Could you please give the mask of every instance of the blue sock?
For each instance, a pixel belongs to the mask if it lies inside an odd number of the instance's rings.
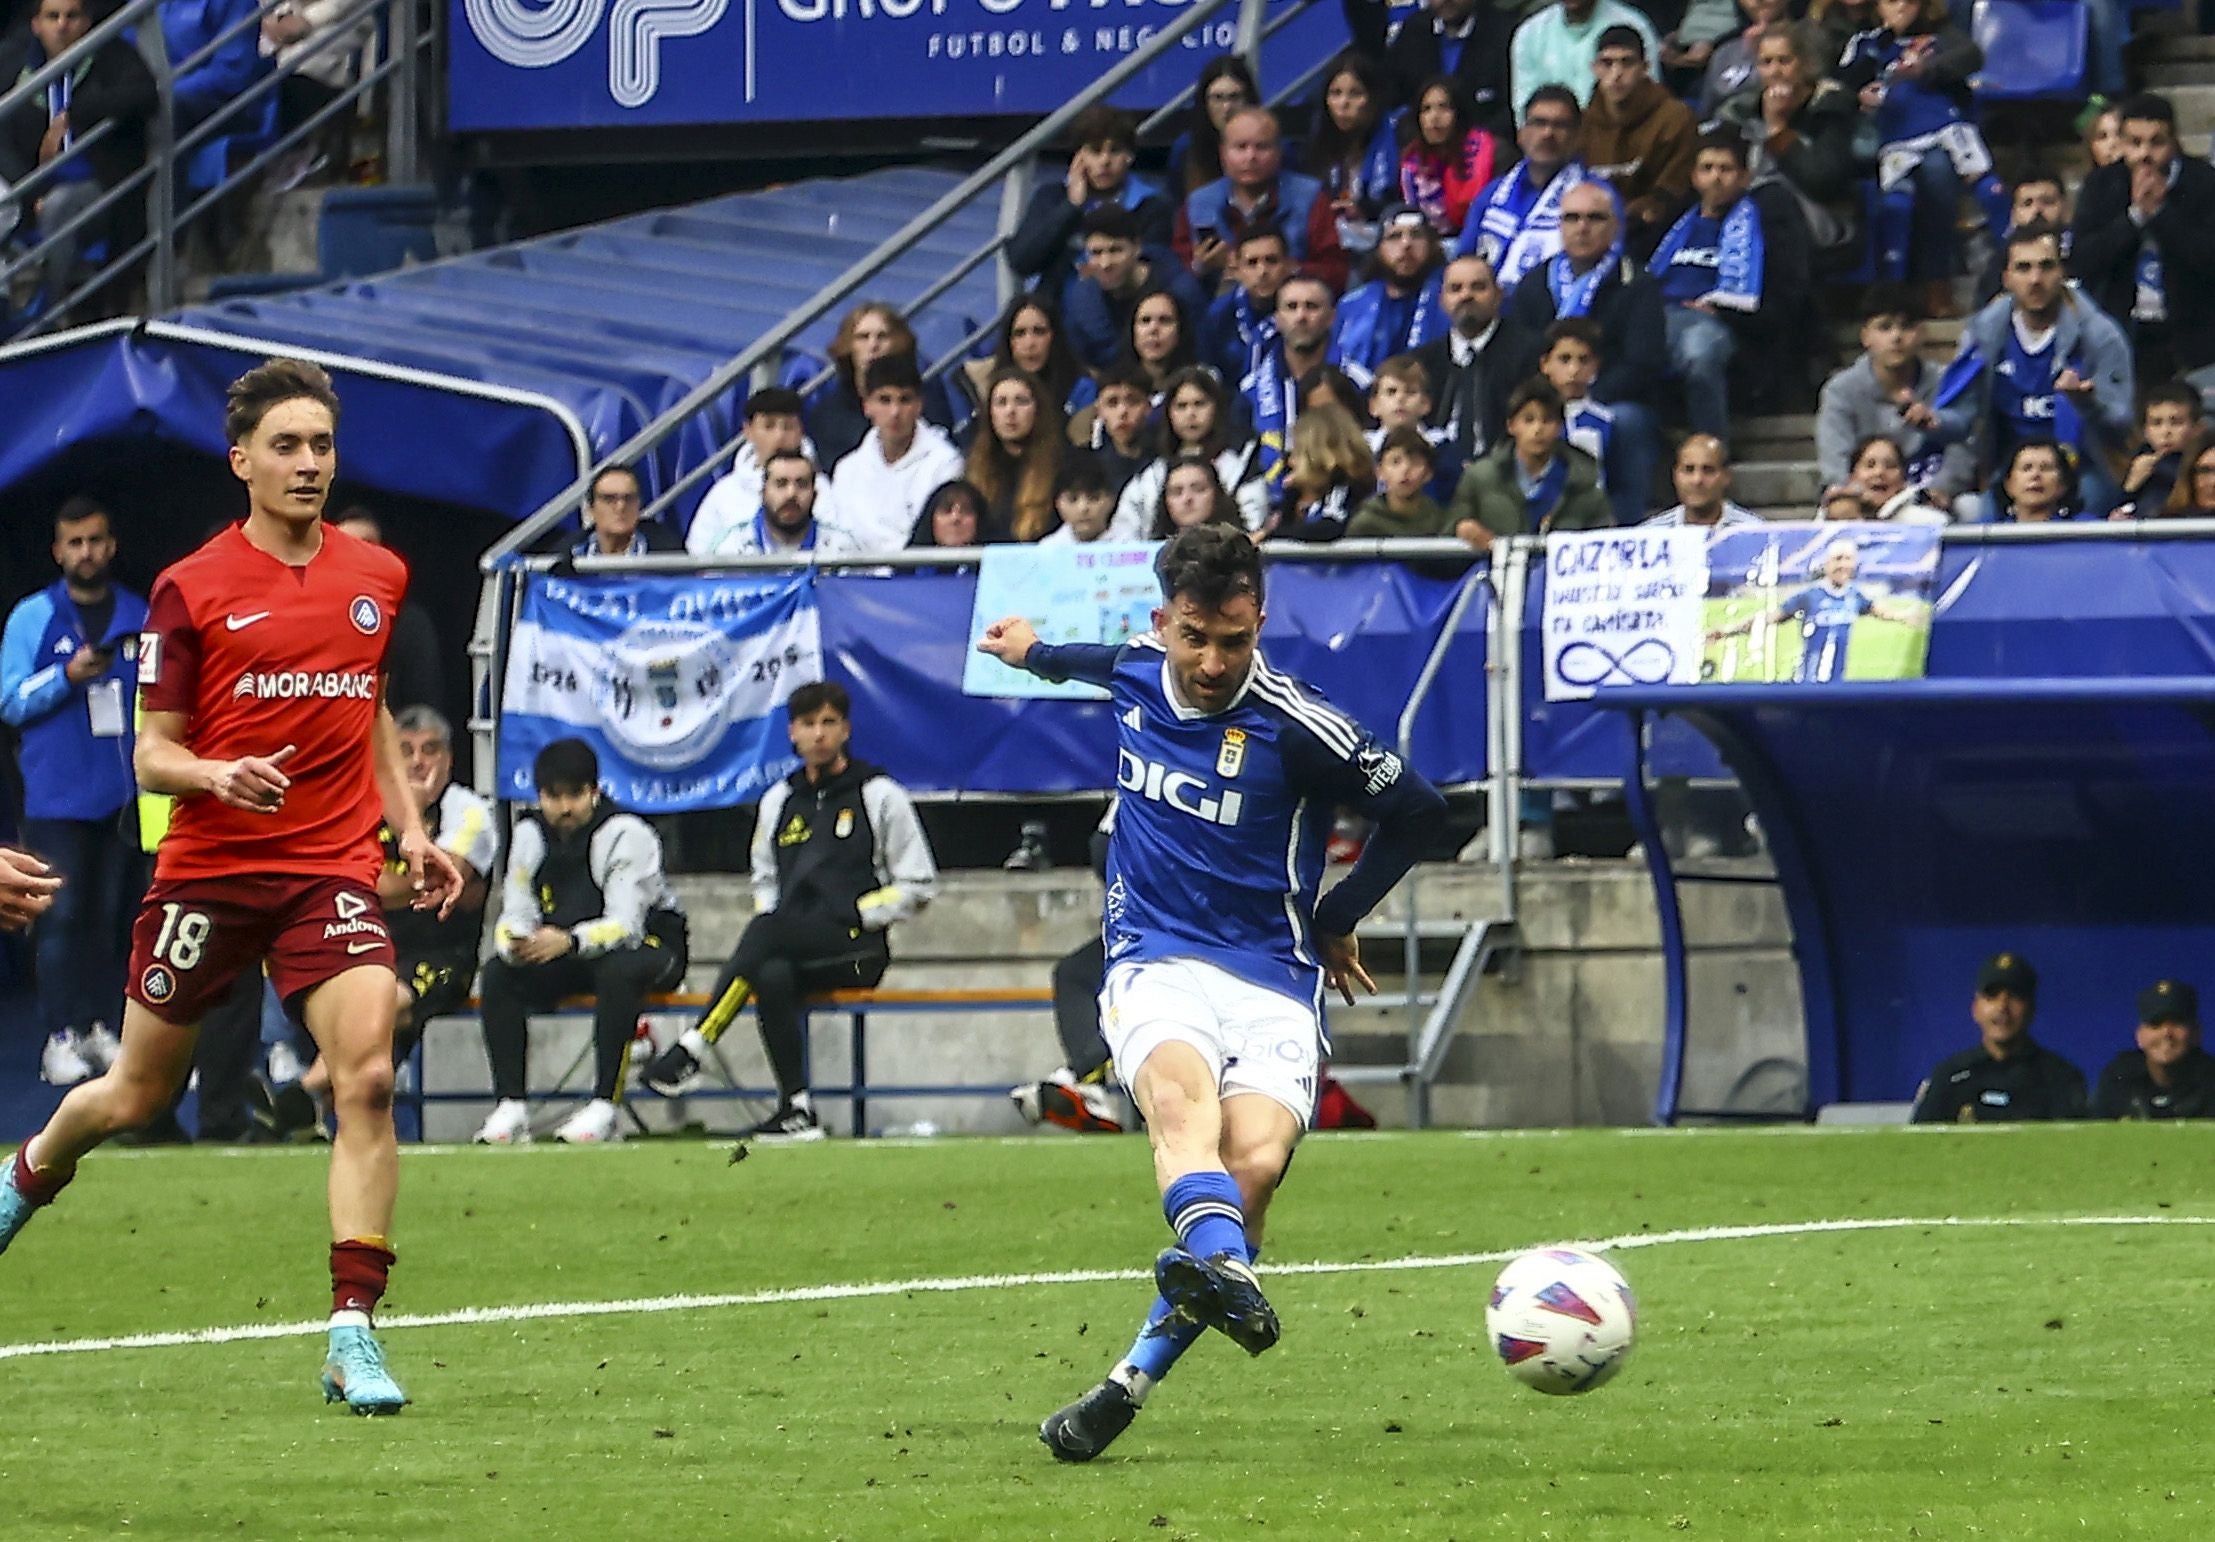
[[[1172,1311],[1166,1300],[1157,1295],[1141,1330],[1128,1353],[1111,1371],[1111,1376],[1122,1383],[1141,1406],[1153,1385],[1165,1377],[1185,1352],[1195,1344],[1205,1331],[1199,1325],[1187,1322],[1176,1323],[1159,1332],[1157,1328]],[[1245,1250],[1249,1263],[1258,1256],[1258,1248],[1248,1245]]]
[[[1247,1258],[1242,1201],[1236,1182],[1224,1171],[1190,1173],[1172,1182],[1163,1195],[1164,1214],[1186,1250],[1203,1259],[1226,1252],[1241,1260]]]
[[[1156,1331],[1172,1311],[1166,1300],[1157,1295],[1142,1328],[1127,1353],[1111,1372],[1141,1404],[1154,1383],[1165,1377],[1185,1351],[1198,1341],[1205,1329],[1196,1323],[1180,1322],[1171,1324],[1164,1330]]]

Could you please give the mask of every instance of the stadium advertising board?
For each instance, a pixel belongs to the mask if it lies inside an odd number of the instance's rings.
[[[1183,0],[452,0],[449,93],[451,126],[463,132],[950,117],[1047,112],[1067,101],[1183,12]],[[1123,88],[1117,101],[1135,107],[1160,105],[1192,82],[1202,61],[1232,48],[1237,11],[1229,6]],[[1317,4],[1270,41],[1270,57],[1302,68],[1326,56],[1344,36],[1338,7]],[[1269,0],[1272,18],[1293,0]]]
[[[1667,527],[1557,535],[1548,542],[1543,630],[1546,695],[1554,701],[1587,698],[1612,687],[1749,683],[1823,685],[1846,681],[1922,678],[1936,596],[1939,544],[1935,528],[1879,523],[1768,523],[1716,532]]]

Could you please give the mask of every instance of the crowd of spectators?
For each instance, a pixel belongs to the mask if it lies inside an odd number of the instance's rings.
[[[321,122],[267,173],[282,187],[346,168],[353,113],[333,106],[357,76],[376,29],[351,0],[160,0],[158,15],[166,81],[160,85],[130,33],[106,41],[84,61],[0,115],[0,259],[37,251],[38,257],[0,295],[0,332],[83,297],[90,304],[71,313],[84,319],[126,309],[137,262],[123,260],[146,233],[147,181],[101,201],[148,166],[150,124],[166,109],[172,137],[207,130],[180,154],[174,185],[180,206],[219,186],[250,156],[322,114]],[[121,0],[32,0],[20,7],[1,5],[0,43],[0,94],[9,93],[72,47],[117,9]],[[247,94],[275,71],[285,79],[255,95]],[[112,263],[117,267],[99,284],[91,281]]]
[[[1066,170],[1035,189],[1006,250],[1028,287],[1001,315],[988,354],[939,376],[894,306],[859,305],[830,344],[831,380],[807,400],[764,390],[731,470],[706,495],[685,542],[697,554],[803,546],[869,556],[908,545],[1142,539],[1218,507],[1256,535],[1315,542],[1372,535],[1455,537],[1480,550],[1498,536],[1642,520],[1667,503],[1674,443],[1692,435],[1724,471],[1748,414],[1819,404],[1820,498],[1770,515],[1939,522],[2173,514],[2198,505],[2184,428],[2163,408],[2141,427],[2140,398],[2205,392],[2215,375],[2215,169],[2182,153],[2167,100],[2137,95],[2095,118],[2081,195],[2043,166],[2000,180],[1971,89],[1982,55],[1941,0],[1697,2],[1673,14],[1616,0],[1561,0],[1513,12],[1478,0],[1434,0],[1392,25],[1376,0],[1346,0],[1351,46],[1324,67],[1305,108],[1272,112],[1240,59],[1209,61],[1160,184],[1142,172],[1133,119],[1104,105],[1077,116]],[[762,456],[781,449],[810,458],[818,480],[808,510],[763,496]],[[1830,317],[1859,309],[1863,352],[1822,381]],[[983,500],[974,520],[925,519],[934,491],[959,480]],[[1971,306],[1950,362],[1929,352],[1927,323],[1960,317]]]

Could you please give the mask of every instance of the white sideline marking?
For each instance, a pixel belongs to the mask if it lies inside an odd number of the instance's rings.
[[[742,1293],[669,1295],[594,1302],[560,1302],[472,1308],[429,1314],[393,1314],[378,1321],[387,1330],[719,1309],[737,1307],[876,1298],[914,1294],[1016,1289],[1047,1285],[1150,1281],[1151,1271],[1127,1269],[1061,1271],[810,1286]],[[1568,1242],[1593,1251],[1626,1251],[1668,1245],[1831,1233],[1940,1228],[2215,1226],[2215,1216],[2141,1215],[2041,1217],[1891,1217],[1703,1227]],[[325,1332],[328,1323],[318,1320],[0,1345],[0,1359],[308,1337]],[[1274,1277],[1443,1269],[1507,1261],[1527,1248],[1380,1260],[1324,1261],[1264,1265],[1261,1272]]]

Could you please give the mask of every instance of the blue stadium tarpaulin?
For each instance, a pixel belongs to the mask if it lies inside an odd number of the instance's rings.
[[[743,350],[809,296],[960,182],[954,171],[898,167],[848,179],[821,179],[637,216],[420,267],[288,293],[221,300],[155,322],[103,324],[0,350],[0,399],[10,430],[0,441],[0,490],[20,482],[72,447],[105,438],[153,436],[219,455],[222,387],[258,360],[280,352],[312,358],[332,369],[346,409],[339,444],[349,477],[386,490],[523,519]],[[872,279],[867,297],[906,302],[994,236],[997,191],[980,195]],[[639,468],[652,496],[736,433],[745,394],[735,388],[669,436]],[[998,310],[993,267],[982,264],[914,320],[927,362],[945,354]],[[808,378],[824,367],[837,313],[802,331],[780,365],[787,377]]]
[[[1740,779],[1769,839],[1793,932],[1807,1019],[1811,1103],[1906,1099],[1938,1060],[1975,1042],[1969,1007],[1978,962],[2001,949],[2021,953],[2041,971],[2034,1035],[2093,1075],[2132,1041],[2134,992],[2164,976],[2206,982],[2215,947],[2215,625],[2215,541],[2058,541],[1947,545],[1926,680],[1836,685],[1630,688],[1601,697],[1636,714],[1669,713],[1700,730]],[[1682,1002],[1669,1031],[1681,1066]],[[1660,1116],[1673,1113],[1671,1076],[1665,1072]]]

